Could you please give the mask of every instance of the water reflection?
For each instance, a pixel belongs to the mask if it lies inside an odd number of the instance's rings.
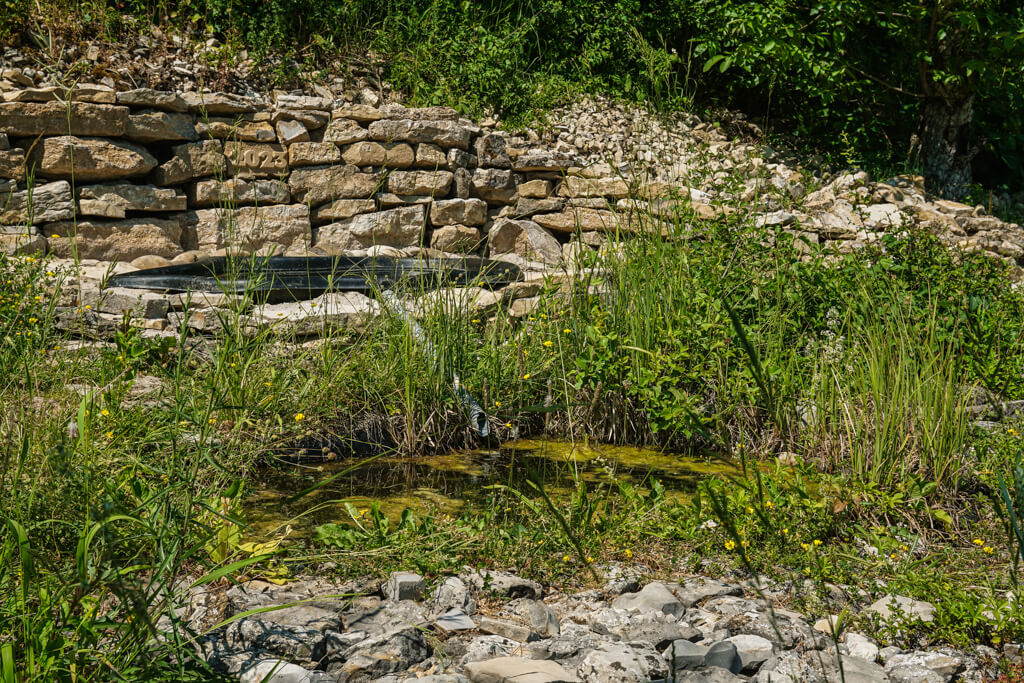
[[[346,460],[314,465],[285,464],[266,469],[245,502],[247,520],[254,526],[265,530],[291,520],[300,535],[325,522],[345,522],[348,518],[343,506],[345,500],[361,509],[376,500],[385,514],[395,520],[406,507],[421,513],[456,515],[469,502],[482,502],[490,491],[487,486],[499,484],[530,494],[528,479],[532,473],[543,482],[546,492],[555,499],[571,495],[581,479],[591,487],[626,482],[645,493],[653,480],[658,479],[669,495],[686,496],[702,477],[732,470],[729,464],[713,458],[696,458],[647,449],[560,442],[520,441],[506,444],[495,450],[482,450],[423,457],[377,457],[289,505],[287,498],[356,464],[360,460]]]

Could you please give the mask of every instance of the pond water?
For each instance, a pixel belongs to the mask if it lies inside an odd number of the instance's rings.
[[[519,440],[494,449],[466,451],[434,456],[381,456],[316,464],[282,464],[265,469],[252,485],[243,505],[250,533],[261,534],[290,523],[296,536],[308,535],[318,525],[328,522],[343,523],[349,519],[344,506],[346,502],[363,509],[375,501],[389,518],[396,521],[406,507],[418,513],[458,515],[467,504],[484,502],[492,485],[505,485],[531,496],[533,492],[527,481],[531,473],[542,481],[546,492],[554,499],[569,497],[581,479],[591,487],[625,481],[645,494],[656,479],[670,496],[688,497],[702,477],[735,471],[732,465],[718,458],[685,456],[651,449],[564,442]],[[290,497],[326,480],[331,481],[291,503]]]

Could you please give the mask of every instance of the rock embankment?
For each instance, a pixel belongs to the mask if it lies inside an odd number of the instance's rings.
[[[786,585],[763,585],[756,591],[751,583],[698,578],[641,584],[625,576],[610,581],[601,589],[566,595],[506,572],[466,571],[428,587],[422,577],[410,572],[395,573],[381,586],[369,581],[335,584],[322,580],[299,581],[280,587],[257,581],[194,596],[189,615],[199,624],[257,608],[286,607],[244,617],[213,633],[202,645],[211,664],[248,682],[383,681],[394,683],[429,681],[436,683],[528,681],[543,683],[564,681],[639,682],[658,680],[723,683],[748,681],[805,683],[809,681],[947,682],[988,680],[998,652],[981,646],[969,653],[944,647],[905,650],[880,644],[849,626],[834,634],[828,618],[814,622],[777,604],[788,594]],[[884,596],[873,602],[866,595],[846,594],[836,586],[837,610],[844,608],[869,620],[889,620],[893,624],[934,619],[931,605],[900,596]]]

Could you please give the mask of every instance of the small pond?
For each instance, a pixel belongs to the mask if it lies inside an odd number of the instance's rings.
[[[251,533],[269,532],[286,523],[292,524],[296,536],[308,535],[315,526],[328,522],[343,523],[349,519],[344,506],[346,502],[363,509],[376,500],[384,514],[395,521],[406,507],[418,513],[458,515],[467,504],[484,502],[492,485],[506,485],[529,495],[532,491],[527,481],[530,471],[543,482],[546,493],[555,500],[572,494],[579,479],[591,486],[626,481],[644,494],[655,479],[661,483],[667,495],[688,497],[702,477],[734,471],[733,465],[716,458],[692,457],[643,448],[562,442],[519,440],[494,449],[466,451],[434,456],[381,456],[313,464],[282,464],[265,469],[252,485],[243,505]],[[354,469],[290,504],[287,499],[356,465]]]

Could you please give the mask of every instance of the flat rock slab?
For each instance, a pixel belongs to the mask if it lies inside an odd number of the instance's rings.
[[[892,620],[898,615],[912,619],[919,619],[923,622],[930,622],[934,620],[935,608],[931,603],[917,600],[902,595],[888,595],[878,600],[868,607],[865,611],[876,613],[884,620]]]
[[[652,582],[637,593],[629,593],[621,595],[613,601],[612,606],[619,609],[623,609],[633,612],[659,612],[677,617],[681,616],[685,610],[683,604],[672,594],[667,585],[661,582]]]
[[[465,667],[465,671],[469,678],[476,683],[575,683],[579,679],[558,664],[549,660],[534,660],[516,657],[503,657],[468,663]]]

